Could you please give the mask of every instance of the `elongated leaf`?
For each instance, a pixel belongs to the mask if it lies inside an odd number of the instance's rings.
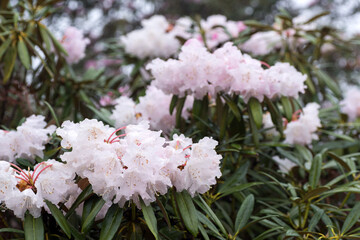
[[[342,95],[339,87],[337,83],[329,76],[323,71],[314,67],[313,70],[316,76],[325,83],[330,90],[338,97],[340,98]]]
[[[11,43],[11,38],[8,38],[0,47],[0,60],[1,58],[10,45]]]
[[[42,40],[45,42],[45,46],[48,51],[51,51],[51,46],[50,37],[45,29],[39,25],[39,29]]]
[[[60,124],[54,110],[51,106],[47,101],[44,101],[45,105],[49,108],[51,114],[55,121],[57,126],[60,127]]]
[[[31,68],[30,67],[30,58],[28,50],[24,41],[22,37],[19,37],[19,42],[18,40],[17,45],[19,57],[22,63],[25,67],[27,69]]]
[[[206,231],[202,225],[200,223],[199,228],[200,232],[204,239],[206,240],[210,240],[210,239]]]
[[[225,95],[223,97],[229,107],[231,111],[234,115],[238,121],[241,121],[241,114],[239,109],[237,105],[229,96]]]
[[[329,187],[321,187],[311,190],[305,194],[305,195],[302,199],[302,201],[307,201],[305,200],[311,199],[317,197],[318,197],[323,193],[330,189]]]
[[[249,219],[251,215],[254,208],[254,206],[255,200],[253,195],[251,194],[247,196],[241,206],[237,214],[235,222],[235,231],[237,235],[241,229],[245,226]]]
[[[63,231],[64,231],[68,238],[71,238],[71,230],[67,221],[62,212],[53,204],[47,200],[45,201],[51,212],[53,217],[54,217],[57,222]]]
[[[101,198],[96,201],[89,214],[86,218],[82,225],[82,229],[81,232],[88,232],[88,231],[91,227],[95,219],[95,218],[101,209],[104,205],[105,204],[105,200],[102,198]]]
[[[315,215],[311,218],[308,229],[309,231],[313,231],[322,217],[324,213],[324,210],[320,209],[314,214]]]
[[[82,202],[89,197],[92,193],[92,186],[90,185],[88,185],[79,195],[67,213],[66,213],[65,217],[68,218]]]
[[[222,237],[216,226],[208,219],[205,215],[198,211],[197,214],[198,218],[200,222],[201,223],[205,225],[206,225],[206,227],[212,231],[214,235],[218,237],[218,238],[222,238]]]
[[[341,165],[343,167],[344,167],[345,170],[349,172],[350,171],[351,171],[350,167],[349,166],[346,162],[346,161],[342,159],[342,158],[338,156],[334,153],[332,152],[328,152],[328,155]]]
[[[312,188],[315,189],[319,182],[321,174],[322,159],[322,155],[318,154],[314,157],[314,158],[311,166],[309,178],[309,183]]]
[[[304,23],[304,24],[308,24],[320,18],[329,14],[331,13],[328,11],[324,11],[326,12],[322,12],[312,17],[308,20],[305,22]]]
[[[173,95],[172,99],[171,100],[169,111],[170,111],[170,115],[172,115],[175,108],[177,104],[178,98],[178,96],[177,95]]]
[[[352,210],[351,210],[349,214],[346,218],[341,230],[341,233],[344,234],[351,229],[352,226],[359,220],[360,216],[360,202],[356,203]]]
[[[39,27],[42,28],[43,28],[43,30],[47,32],[48,36],[50,36],[51,39],[53,43],[55,48],[66,55],[67,56],[68,54],[65,49],[64,49],[62,45],[51,33],[44,25],[40,24],[39,23]]]
[[[337,137],[337,138],[345,140],[345,141],[356,142],[356,140],[355,139],[351,137],[346,135],[333,132],[325,130],[319,130],[320,132],[333,136]]]
[[[185,97],[178,99],[176,107],[176,127],[179,128],[180,128],[181,124],[181,119],[182,109],[183,109],[186,98],[186,95]]]
[[[251,114],[258,129],[261,129],[262,124],[262,120],[263,114],[261,103],[255,98],[253,97],[249,99],[248,105],[250,114]]]
[[[200,208],[202,208],[202,209],[210,218],[218,227],[225,237],[226,235],[227,237],[227,233],[223,225],[216,215],[208,205],[202,198],[203,197],[199,196],[200,201],[195,201]]]
[[[259,182],[249,182],[251,183],[246,183],[238,185],[228,188],[224,191],[223,190],[222,194],[219,196],[222,197],[226,196],[235,192],[238,192],[248,188],[250,188],[257,185],[261,185],[265,183]]]
[[[120,226],[123,215],[123,209],[119,208],[118,204],[113,204],[109,209],[106,215],[102,224],[102,226],[100,234],[100,240],[112,240]]]
[[[34,218],[28,211],[25,215],[24,225],[25,239],[28,240],[40,240],[44,239],[44,230],[43,221],[41,216],[38,218]]]
[[[192,199],[189,194],[185,191],[184,191],[180,193],[176,191],[175,197],[176,195],[176,201],[182,220],[183,220],[186,227],[193,236],[196,237],[198,233],[198,220],[196,212],[197,212]]]
[[[7,233],[5,232],[20,234],[24,234],[24,231],[19,229],[11,228],[1,228],[0,231],[0,233]]]
[[[3,83],[6,84],[10,77],[14,68],[16,60],[17,53],[17,49],[15,47],[11,46],[12,47],[9,47],[5,54],[4,59],[5,66],[4,67],[4,74]]]
[[[141,206],[145,221],[146,222],[148,227],[153,234],[156,240],[159,239],[157,227],[157,220],[154,213],[153,209],[151,205],[147,206],[145,204],[141,198],[140,200]]]
[[[285,96],[281,97],[281,101],[285,115],[285,116],[289,122],[290,121],[291,121],[292,116],[293,112],[292,106],[290,101],[288,97],[283,97]]]

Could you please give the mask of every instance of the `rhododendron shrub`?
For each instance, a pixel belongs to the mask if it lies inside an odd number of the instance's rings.
[[[283,10],[270,25],[250,19],[236,18],[221,15],[183,16],[153,14],[145,17],[137,12],[128,11],[114,29],[108,21],[103,20],[105,40],[99,36],[99,26],[90,26],[74,21],[60,29],[53,23],[64,15],[55,9],[66,2],[56,1],[5,1],[0,3],[0,181],[0,239],[303,239],[356,239],[360,238],[359,189],[359,144],[360,94],[358,82],[343,80],[349,73],[358,78],[353,59],[345,64],[343,60],[358,53],[353,44],[360,42],[356,37],[346,39],[338,29],[318,23],[327,13],[306,17],[296,17]],[[103,10],[114,17],[116,1],[98,1]],[[71,1],[69,10],[86,5]],[[97,19],[95,14],[86,21]],[[203,1],[187,1],[196,4]]]

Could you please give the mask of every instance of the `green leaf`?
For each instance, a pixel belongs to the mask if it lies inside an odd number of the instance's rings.
[[[112,240],[120,226],[123,215],[123,209],[119,208],[118,204],[113,204],[108,210],[106,215],[102,224],[100,235],[100,240]]]
[[[241,114],[239,109],[237,105],[229,96],[225,95],[223,95],[223,98],[226,102],[232,112],[238,121],[241,121]]]
[[[66,213],[65,217],[68,218],[82,202],[86,199],[93,193],[92,190],[92,186],[89,184],[79,195],[67,213]]]
[[[245,189],[255,186],[265,184],[261,182],[249,182],[251,183],[246,183],[230,187],[225,190],[223,190],[219,197],[224,197],[230,194],[232,194],[236,192],[239,192]],[[220,191],[219,192],[220,194]]]
[[[103,198],[99,198],[93,205],[90,212],[84,221],[82,225],[81,233],[82,232],[88,232],[90,229],[95,219],[95,218],[101,209],[104,205],[105,204],[105,200]]]
[[[45,105],[49,108],[51,114],[55,121],[57,126],[60,127],[60,124],[54,110],[51,106],[47,101],[44,101]]]
[[[141,198],[140,201],[141,206],[145,221],[146,222],[148,227],[153,234],[156,240],[158,240],[159,239],[157,227],[157,220],[154,213],[153,209],[151,205],[147,206],[145,204]]]
[[[281,97],[281,101],[283,108],[285,116],[289,122],[290,120],[291,122],[293,111],[292,106],[290,101],[288,97],[283,97],[285,96]]]
[[[332,152],[328,152],[328,155],[341,165],[346,171],[350,172],[351,170],[351,169],[348,164],[347,164],[345,160],[344,160],[340,157],[336,155],[336,154]]]
[[[237,214],[235,222],[235,234],[237,235],[244,226],[245,226],[249,219],[253,211],[254,207],[255,200],[253,195],[251,194],[247,196],[241,206]]]
[[[206,231],[202,225],[200,223],[199,228],[200,232],[204,239],[206,240],[210,240],[210,239]]]
[[[18,40],[17,45],[19,57],[22,63],[25,67],[27,69],[31,68],[30,67],[30,58],[28,50],[24,41],[22,37],[19,37],[19,42]]]
[[[319,208],[311,219],[309,224],[308,231],[313,231],[314,229],[318,224],[318,223],[322,217],[325,212],[323,211],[325,210],[320,209]]]
[[[3,62],[5,63],[4,70],[4,74],[3,83],[6,84],[10,77],[12,73],[16,61],[17,51],[15,47],[11,46],[12,47],[9,47],[5,54]]]
[[[313,190],[314,189],[315,189],[319,182],[321,174],[322,159],[322,155],[321,154],[317,154],[314,158],[311,167],[309,177],[309,183]]]
[[[62,212],[53,204],[47,200],[45,200],[45,201],[51,212],[53,216],[63,231],[64,231],[68,238],[71,238],[71,230],[67,221]]]
[[[110,118],[104,111],[100,111],[98,110],[94,107],[90,105],[87,105],[87,107],[91,110],[103,121],[110,125],[114,125],[114,121],[110,119]]]
[[[68,54],[65,49],[64,49],[62,45],[51,33],[44,25],[40,24],[39,23],[39,27],[44,29],[44,31],[46,31],[48,35],[51,39],[53,43],[55,48],[59,51],[63,53],[67,56]]]
[[[176,107],[176,127],[179,128],[180,128],[181,124],[181,119],[182,109],[183,109],[186,98],[186,95],[185,97],[178,99]]]
[[[257,129],[261,129],[262,125],[262,123],[263,113],[261,103],[256,98],[252,97],[249,101],[248,103],[249,111],[252,116],[257,127]]]
[[[198,220],[196,212],[197,212],[192,199],[190,195],[185,191],[181,192],[182,193],[176,192],[175,194],[176,198],[175,198],[179,211],[181,217],[185,225],[185,226],[194,237],[196,237],[198,233]]]
[[[302,199],[302,201],[307,201],[305,200],[311,199],[317,197],[318,197],[324,192],[325,192],[331,188],[329,187],[318,187],[320,188],[313,189],[306,193]]]
[[[45,42],[46,49],[49,51],[51,51],[51,44],[49,36],[47,33],[47,31],[43,28],[45,27],[41,27],[39,23],[39,29],[42,40]]]
[[[360,202],[358,202],[352,209],[349,214],[346,218],[341,230],[341,233],[344,234],[351,229],[352,226],[359,220],[360,216]]]
[[[0,60],[1,58],[10,45],[11,43],[11,38],[8,38],[0,47]]]
[[[346,141],[355,142],[357,141],[353,138],[347,135],[337,133],[325,130],[322,130],[322,129],[318,131],[332,136],[338,137],[337,138],[345,140]]]
[[[171,100],[170,107],[169,106],[170,115],[172,115],[175,108],[177,104],[178,98],[178,96],[177,95],[173,95]]]
[[[337,83],[324,72],[321,70],[314,67],[313,66],[313,70],[316,76],[325,83],[330,90],[336,95],[336,97],[340,98],[342,95],[340,88]]]
[[[320,18],[329,14],[331,13],[328,11],[324,11],[326,12],[322,12],[310,18],[310,19],[303,23],[304,25],[307,24],[308,24],[318,19],[319,18]]]
[[[11,228],[1,228],[0,231],[0,233],[4,233],[7,232],[19,234],[24,234],[24,231],[19,229]]]
[[[227,233],[223,225],[216,215],[208,205],[203,199],[200,195],[199,198],[201,202],[197,201],[195,201],[197,204],[210,218],[220,229],[224,236],[227,236]]]
[[[43,221],[41,215],[39,218],[35,218],[28,212],[26,212],[24,221],[24,225],[25,239],[28,240],[40,240],[44,239],[44,230]]]

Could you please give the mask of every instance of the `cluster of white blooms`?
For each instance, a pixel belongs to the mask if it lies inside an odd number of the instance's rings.
[[[65,164],[52,160],[47,160],[49,161],[39,163],[34,166],[34,171],[25,171],[13,164],[4,161],[0,161],[0,203],[4,203],[7,208],[12,210],[16,216],[23,219],[24,215],[27,210],[36,218],[40,216],[42,207],[45,207],[45,199],[56,205],[61,202],[66,202],[73,190],[78,188],[74,181],[75,173]]]
[[[175,112],[170,116],[169,107],[172,99],[172,95],[166,94],[161,90],[152,85],[150,85],[146,91],[145,96],[139,98],[139,103],[136,104],[130,97],[122,96],[115,101],[116,103],[115,108],[112,113],[111,117],[115,122],[115,127],[120,127],[125,126],[129,124],[134,124],[142,121],[143,120],[149,120],[151,129],[156,130],[161,130],[165,132],[168,132],[175,127]],[[186,120],[189,116],[188,110],[192,108],[193,102],[193,97],[189,96],[186,100],[182,111],[182,115]]]
[[[358,117],[360,116],[360,89],[355,87],[352,87],[346,92],[345,97],[340,103],[341,107],[341,112],[342,112],[348,115],[349,121],[353,121]]]
[[[21,126],[17,127],[16,131],[8,131],[0,130],[0,159],[5,160],[10,162],[14,162],[16,158],[23,158],[32,159],[36,156],[43,157],[43,151],[45,148],[44,144],[48,142],[49,138],[49,134],[52,134],[55,130],[56,127],[52,125],[47,127],[46,126],[45,117],[38,115],[29,116]]]
[[[278,164],[280,172],[285,173],[289,173],[292,168],[296,166],[297,166],[297,164],[293,162],[288,159],[287,158],[283,159],[278,156],[275,156],[271,158]]]
[[[201,29],[197,26],[193,26],[196,24],[188,17],[184,17],[177,20],[172,31],[177,36],[181,37],[185,39],[195,38],[202,42],[202,43],[206,42],[207,47],[211,49],[229,40],[238,36],[240,32],[241,32],[247,28],[244,23],[240,21],[238,22],[232,21],[228,21],[226,17],[222,15],[212,15],[207,18],[200,21]],[[203,38],[200,31],[204,31],[205,42]]]
[[[61,40],[62,45],[67,52],[68,56],[66,58],[67,62],[70,64],[79,62],[81,59],[85,57],[85,53],[86,47],[90,42],[89,38],[84,38],[82,31],[74,27],[68,27],[65,31],[63,38],[62,42]]]
[[[158,15],[156,15],[148,19],[142,21],[141,24],[143,28],[133,31],[129,33],[125,36],[121,37],[121,42],[124,46],[127,53],[135,56],[141,59],[149,57],[162,57],[166,58],[176,53],[180,46],[180,42],[176,38],[173,32],[169,31],[169,24],[165,17]]]
[[[318,115],[320,106],[316,103],[308,103],[302,110],[298,119],[294,119],[294,120],[287,124],[286,128],[284,131],[285,137],[286,135],[285,143],[303,145],[310,144],[313,140],[317,140],[318,138],[317,134],[315,133],[318,128],[322,126]]]
[[[214,151],[217,142],[209,138],[202,139],[199,143],[191,145],[191,139],[186,139],[182,136],[178,137],[172,141],[168,142],[160,136],[161,131],[149,131],[149,123],[144,121],[136,125],[130,125],[125,128],[125,134],[116,135],[117,130],[105,125],[99,121],[87,119],[79,123],[65,122],[57,132],[63,139],[61,143],[62,147],[73,150],[64,153],[61,157],[80,177],[88,179],[95,193],[103,197],[105,201],[117,203],[122,207],[126,201],[131,200],[139,206],[139,196],[148,204],[156,200],[155,194],[165,194],[170,186],[174,186],[179,190],[187,189],[192,195],[199,193],[204,193],[216,182],[215,178],[222,176],[219,167],[221,156]]]
[[[154,60],[146,66],[152,73],[155,79],[154,85],[163,90],[165,93],[183,96],[187,94],[199,99],[203,98],[207,94],[214,95],[220,91],[240,94],[246,102],[252,97],[256,97],[259,101],[263,101],[265,95],[270,98],[281,96],[298,97],[298,93],[304,93],[306,87],[304,83],[307,78],[288,63],[278,63],[267,69],[262,68],[263,63],[244,54],[229,42],[211,54],[197,39],[189,39],[181,49],[179,56],[179,60],[171,59],[166,61],[159,59]]]
[[[279,24],[275,23],[273,25],[274,30],[262,32],[258,32],[252,35],[249,40],[248,40],[239,47],[245,51],[259,56],[266,55],[276,50],[281,48],[283,46],[283,42],[287,43],[288,47],[293,48],[308,42],[309,41],[305,38],[301,36],[305,34],[305,31],[312,30],[317,26],[313,24],[304,24],[304,20],[303,16],[299,16],[292,19],[293,24],[293,28],[283,29]]]

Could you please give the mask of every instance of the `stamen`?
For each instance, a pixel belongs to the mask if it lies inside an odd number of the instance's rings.
[[[295,121],[299,119],[299,116],[302,112],[302,110],[301,109],[297,110],[297,111],[293,113],[292,117],[292,121]]]
[[[185,155],[185,158],[190,158],[190,155]]]
[[[17,168],[13,170],[18,171],[16,172],[20,173],[21,176],[25,178],[29,178],[28,177],[24,171],[22,170],[24,169],[22,169],[16,165],[12,163],[9,164],[14,167]],[[15,170],[17,169],[18,169],[19,170]]]
[[[121,130],[126,128],[126,126],[119,128],[114,131],[109,137],[107,140],[107,142],[109,142],[111,137],[117,132]]]
[[[18,176],[14,176],[17,178],[24,181],[28,184],[31,185],[29,181]]]
[[[115,137],[109,142],[112,143],[113,143],[115,139],[116,140],[118,138],[125,136],[126,136],[126,132],[125,134],[122,134]]]
[[[184,151],[189,148],[193,146],[191,145],[188,146],[184,148],[183,147],[183,151]]]
[[[47,166],[42,169],[37,175],[33,182],[34,185],[36,181],[41,173],[46,169],[52,166],[52,164],[51,164]]]
[[[267,63],[263,61],[260,61],[260,63],[268,68],[270,68],[270,65]]]
[[[178,140],[176,143],[175,149],[178,150],[179,148],[180,142]]]
[[[31,178],[34,178],[35,173],[40,166],[44,164],[44,162],[40,162],[42,163],[38,164],[34,170],[32,175]]]

